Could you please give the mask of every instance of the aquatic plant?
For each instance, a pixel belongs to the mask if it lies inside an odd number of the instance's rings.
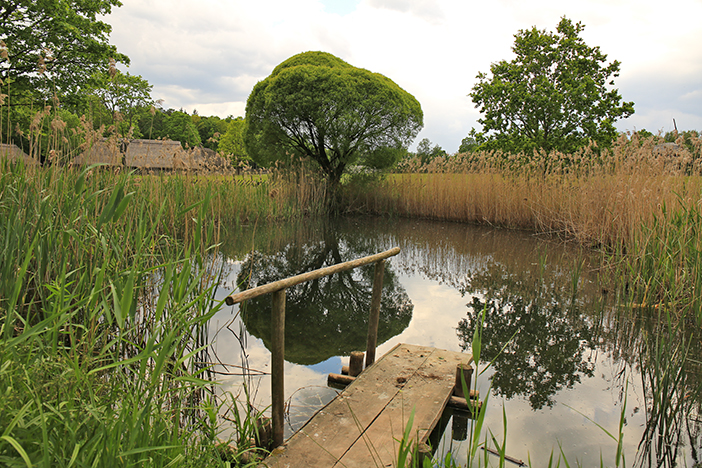
[[[21,163],[4,163],[0,175],[0,237],[3,241],[0,256],[0,385],[4,396],[0,400],[0,458],[2,465],[51,466],[170,466],[191,463],[194,452],[215,453],[216,419],[211,418],[213,402],[202,353],[206,351],[205,323],[219,306],[211,300],[218,276],[209,246],[216,244],[214,224],[206,221],[207,200],[179,214],[199,217],[202,221],[192,224],[187,242],[170,235],[165,228],[163,207],[138,198],[128,190],[131,178],[128,174],[110,177],[92,176],[89,168],[79,172],[56,169],[29,170]]]

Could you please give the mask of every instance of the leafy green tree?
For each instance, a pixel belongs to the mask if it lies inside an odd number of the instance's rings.
[[[165,137],[169,138],[173,140],[180,141],[183,147],[190,147],[201,146],[201,139],[196,127],[191,118],[187,113],[180,111],[175,111],[165,119],[164,126]]]
[[[424,138],[418,145],[417,150],[417,156],[423,164],[429,163],[436,158],[440,157],[444,157],[448,154],[437,144],[432,146],[432,142],[428,138]]]
[[[45,97],[56,92],[59,96],[68,98],[78,96],[95,72],[107,70],[111,59],[118,62],[129,63],[128,57],[117,52],[116,48],[107,41],[111,26],[97,18],[109,14],[113,6],[121,6],[120,0],[53,0],[49,1],[3,0],[0,5],[0,77],[5,84],[10,79],[14,90],[39,90],[44,92]]]
[[[204,117],[194,114],[191,118],[197,129],[203,146],[218,152],[219,141],[227,131],[231,118],[223,119],[217,116]]]
[[[250,159],[246,151],[243,134],[245,125],[245,121],[242,117],[238,117],[229,123],[226,131],[220,140],[218,150],[221,154],[226,155],[231,159],[232,163],[236,163]]]
[[[175,111],[172,109],[165,110],[157,105],[153,105],[146,108],[139,109],[138,114],[138,121],[137,123],[141,134],[144,138],[151,139],[159,139],[167,137],[166,126],[166,122]]]
[[[458,149],[458,153],[470,153],[475,151],[479,147],[479,143],[476,139],[475,134],[476,133],[475,129],[471,129],[471,131],[468,136],[462,139],[461,144]]]
[[[385,76],[355,67],[330,54],[321,52],[306,52],[294,56],[279,64],[268,77],[256,85],[247,100],[244,139],[247,152],[258,165],[266,166],[291,154],[308,157],[317,162],[328,179],[333,192],[346,168],[350,165],[362,163],[366,160],[389,163],[405,149],[423,126],[423,114],[418,101]]]
[[[149,108],[153,103],[151,96],[152,85],[140,76],[114,70],[112,73],[101,72],[94,75],[94,86],[92,93],[109,112],[112,117],[112,122],[115,126],[118,133],[123,136],[131,134],[135,137],[142,136],[137,123],[140,109]]]
[[[611,88],[619,73],[620,63],[616,61],[606,64],[607,56],[597,47],[588,47],[580,36],[584,26],[563,17],[554,33],[536,29],[520,30],[516,35],[512,50],[516,56],[513,60],[494,63],[490,66],[491,77],[481,72],[477,76],[478,81],[469,95],[484,117],[477,121],[483,126],[481,142],[484,149],[498,149],[510,152],[527,152],[537,149],[571,152],[592,140],[601,146],[608,146],[618,134],[613,124],[618,118],[625,118],[634,113],[634,102],[623,102],[618,90]]]

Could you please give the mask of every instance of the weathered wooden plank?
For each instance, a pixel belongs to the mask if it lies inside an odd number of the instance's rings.
[[[401,389],[365,432],[362,438],[356,441],[348,451],[335,466],[344,466],[348,468],[375,466],[392,466],[396,461],[400,440],[412,412],[414,411],[413,425],[410,431],[410,439],[424,444],[438,422],[449,399],[453,392],[455,381],[455,370],[457,365],[465,362],[469,356],[443,350],[406,345],[397,352],[407,351],[411,353],[430,353],[428,359],[404,382],[401,377],[397,379],[397,384]]]
[[[440,417],[448,399],[452,392],[456,365],[471,359],[469,355],[410,345],[398,345],[360,375],[336,398],[321,410],[282,447],[275,450],[265,462],[268,467],[333,467],[341,458],[344,466],[375,466],[372,454],[377,454],[378,466],[383,466],[394,461],[393,437],[400,438],[412,407],[422,407],[427,410],[415,415],[415,428],[424,440]],[[431,387],[438,382],[442,390],[432,391]],[[361,457],[357,463],[352,457]]]
[[[351,445],[394,397],[400,389],[392,385],[399,372],[409,375],[419,367],[426,358],[423,354],[394,355],[393,351],[400,349],[400,344],[365,371],[344,391],[321,410],[281,448],[277,449],[266,461],[268,467],[293,467],[298,466],[321,467],[331,467],[348,449]]]

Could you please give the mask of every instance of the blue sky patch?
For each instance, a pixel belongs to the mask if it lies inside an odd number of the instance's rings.
[[[324,10],[329,13],[333,13],[342,16],[349,14],[356,10],[357,7],[361,0],[322,0],[321,2],[324,6]]]

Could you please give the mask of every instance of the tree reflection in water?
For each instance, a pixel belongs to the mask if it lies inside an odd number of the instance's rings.
[[[365,351],[373,280],[374,265],[370,265],[303,283],[287,290],[286,301],[285,358],[289,362],[306,365],[316,364],[335,356],[349,355],[353,351]],[[277,253],[265,254],[255,250],[242,265],[238,280],[238,284],[248,284],[249,288],[346,261],[378,253],[362,243],[356,243],[350,238],[345,237],[343,241],[327,225],[323,229],[323,239],[285,245]],[[412,316],[413,306],[408,296],[391,267],[391,262],[386,262],[378,330],[378,344],[382,343],[401,332],[408,326]],[[263,341],[266,347],[270,350],[271,322],[271,297],[267,295],[248,301],[243,309],[242,318],[249,332]]]
[[[243,260],[237,282],[254,286],[321,267],[400,246],[403,251],[386,266],[380,327],[380,342],[404,331],[413,315],[418,319],[428,312],[418,304],[415,310],[398,276],[411,288],[410,278],[422,277],[460,292],[467,299],[456,303],[460,317],[468,301],[465,319],[444,324],[447,335],[459,334],[455,346],[468,350],[478,314],[486,309],[482,357],[489,362],[510,342],[494,364],[492,391],[507,398],[507,415],[521,430],[508,435],[511,444],[527,443],[534,461],[541,454],[542,435],[556,433],[575,444],[570,453],[578,456],[593,433],[601,435],[601,429],[586,421],[581,429],[557,419],[574,415],[554,402],[573,403],[585,392],[602,391],[601,395],[585,394],[590,407],[578,406],[592,416],[613,405],[623,405],[628,394],[625,434],[636,434],[634,442],[625,442],[627,457],[637,466],[679,466],[687,460],[689,465],[700,466],[698,454],[702,449],[702,431],[699,418],[702,389],[702,339],[699,325],[669,319],[660,308],[632,307],[632,302],[609,283],[607,297],[593,275],[576,276],[584,257],[593,264],[583,270],[596,269],[598,260],[558,243],[513,232],[456,224],[414,220],[369,218],[344,218],[327,221],[306,220],[299,225],[257,226],[255,240],[239,231],[221,247],[230,259]],[[287,291],[286,360],[309,364],[364,349],[373,268],[368,267]],[[270,296],[249,303],[243,316],[249,331],[269,345]],[[522,396],[534,411],[520,417]],[[523,429],[540,423],[539,434],[527,435]],[[493,422],[499,428],[503,422],[498,410]],[[420,300],[424,292],[411,290]],[[519,425],[522,417],[530,422]]]
[[[595,364],[592,356],[585,356],[590,353],[593,338],[590,325],[579,312],[578,305],[559,288],[556,282],[549,284],[542,281],[540,277],[523,272],[508,272],[501,264],[491,263],[486,269],[471,276],[469,294],[484,293],[485,301],[473,295],[468,317],[460,322],[457,329],[462,348],[469,351],[475,326],[480,323],[480,314],[484,309],[485,319],[482,340],[482,357],[488,362],[496,358],[493,366],[495,370],[492,380],[492,391],[507,398],[522,395],[528,398],[533,409],[538,410],[545,406],[552,407],[555,402],[554,395],[563,388],[571,388],[581,380],[581,376],[592,377]]]

